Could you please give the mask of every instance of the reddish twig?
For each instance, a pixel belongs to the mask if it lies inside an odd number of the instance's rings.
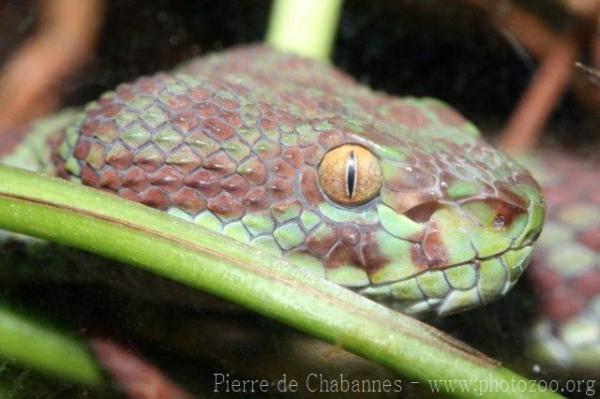
[[[557,35],[539,18],[534,14],[506,1],[501,2],[490,0],[464,0],[484,10],[491,16],[499,30],[507,30],[536,58],[540,59],[544,57],[547,52],[552,46],[557,39]]]
[[[501,137],[500,143],[506,149],[512,152],[523,152],[533,149],[538,142],[541,131],[551,112],[559,101],[562,94],[573,76],[574,66],[579,49],[579,41],[572,35],[556,41],[552,48],[544,58],[532,82],[519,102],[515,111],[511,117]]]
[[[43,3],[38,30],[11,58],[0,75],[0,130],[17,127],[54,110],[59,106],[61,94],[61,84],[84,64],[93,49],[101,24],[104,5],[103,0],[49,0]]]
[[[593,34],[592,45],[592,56],[593,64],[596,69],[600,69],[600,15],[599,17],[597,29],[594,35]]]
[[[172,382],[148,361],[132,351],[124,347],[102,338],[93,338],[88,341],[91,348],[100,363],[104,368],[114,379],[128,398],[133,399],[191,399],[194,397]]]
[[[541,130],[563,93],[570,83],[574,82],[574,90],[581,103],[595,110],[600,103],[597,87],[590,83],[589,78],[581,79],[581,74],[574,73],[574,63],[580,49],[590,44],[594,64],[600,66],[600,31],[599,26],[600,2],[588,3],[566,0],[565,7],[573,14],[578,16],[580,21],[577,36],[562,37],[553,31],[537,16],[508,1],[480,0],[464,0],[483,9],[490,15],[500,30],[509,32],[536,58],[540,61],[540,66],[530,86],[521,98],[500,139],[500,143],[509,151],[520,152],[532,149],[537,143],[541,135]]]

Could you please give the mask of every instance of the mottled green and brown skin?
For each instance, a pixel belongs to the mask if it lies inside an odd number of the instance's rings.
[[[532,336],[531,350],[536,357],[545,363],[568,369],[600,370],[600,161],[586,161],[556,152],[547,151],[530,158],[527,163],[542,185],[548,211],[547,221],[533,256],[529,276],[540,300],[540,317],[535,325]]]
[[[6,162],[29,167],[40,157],[37,168],[146,204],[291,260],[300,267],[380,300],[390,302],[411,313],[433,311],[443,315],[487,303],[506,293],[515,283],[528,263],[531,247],[543,224],[544,208],[539,188],[526,170],[485,143],[474,126],[449,107],[434,99],[396,98],[371,91],[334,68],[255,45],[207,57],[184,65],[172,73],[159,73],[118,87],[70,118],[62,130],[31,135],[11,150]],[[320,161],[330,149],[349,143],[361,145],[378,157],[384,179],[380,193],[364,205],[352,207],[338,205],[324,195],[316,174]],[[45,151],[40,143],[50,143],[51,152]]]

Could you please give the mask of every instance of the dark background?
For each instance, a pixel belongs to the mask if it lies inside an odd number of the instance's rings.
[[[535,59],[517,48],[507,39],[511,33],[499,31],[487,14],[463,1],[431,0],[371,1],[347,0],[344,5],[333,57],[333,63],[370,86],[398,95],[424,95],[438,97],[453,105],[488,133],[498,130],[506,120],[537,67]],[[241,44],[259,41],[264,37],[270,8],[270,0],[159,0],[150,2],[139,0],[108,1],[102,32],[95,56],[78,75],[65,84],[65,105],[77,105],[93,99],[120,83],[142,75],[169,68],[191,57]],[[600,136],[600,118],[591,111],[583,109],[569,91],[553,114],[546,133],[546,139],[570,146],[586,145]],[[12,51],[34,29],[39,6],[39,1],[7,0],[0,7],[0,62],[5,61]],[[558,32],[569,27],[576,21],[560,5],[557,0],[520,1],[523,7],[536,13]]]

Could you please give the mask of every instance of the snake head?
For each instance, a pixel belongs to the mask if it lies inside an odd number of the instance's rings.
[[[336,223],[351,222],[354,229],[362,231],[362,274],[347,264],[334,270],[339,274],[330,273],[334,280],[350,285],[369,284],[358,288],[359,292],[391,303],[409,313],[435,312],[442,314],[456,312],[491,302],[505,294],[512,288],[528,264],[533,243],[540,232],[544,217],[544,206],[539,187],[529,173],[514,161],[484,142],[474,126],[441,102],[429,99],[394,100],[372,112],[382,120],[353,137],[345,137],[345,143],[329,150],[321,162],[319,179],[326,198],[320,205],[321,212]],[[348,204],[349,183],[357,185],[353,191],[364,191],[357,202]],[[337,170],[328,163],[329,157],[337,159]],[[359,155],[356,145],[372,156]],[[356,178],[348,179],[349,171],[358,174]],[[330,187],[337,179],[339,187]]]

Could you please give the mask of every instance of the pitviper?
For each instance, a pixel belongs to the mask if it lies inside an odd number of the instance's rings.
[[[294,265],[414,315],[429,312],[448,314],[488,303],[507,293],[526,268],[543,223],[545,207],[540,188],[527,169],[486,143],[475,126],[440,100],[429,98],[398,98],[370,90],[333,67],[256,45],[243,47],[194,60],[168,73],[160,73],[121,85],[79,111],[64,113],[27,130],[1,136],[0,159],[6,164],[64,177],[156,208],[290,260]],[[584,307],[598,316],[598,285],[590,283]],[[588,250],[594,260],[584,265],[598,281],[598,245]],[[545,324],[537,332],[556,340],[561,326]],[[599,338],[587,339],[598,355]],[[543,264],[536,270],[548,284]],[[597,214],[598,196],[590,197]],[[597,323],[589,334],[599,333]]]

